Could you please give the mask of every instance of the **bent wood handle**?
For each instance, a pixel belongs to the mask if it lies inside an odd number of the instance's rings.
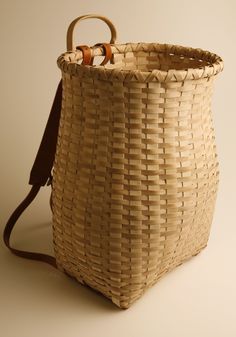
[[[115,27],[111,21],[107,18],[106,17],[94,14],[90,14],[82,16],[81,16],[72,21],[68,28],[67,33],[67,51],[74,51],[75,49],[73,42],[73,37],[74,29],[77,24],[78,23],[83,20],[92,18],[94,19],[98,19],[104,21],[108,26],[110,30],[111,34],[111,36],[110,43],[113,44],[115,43],[117,36],[116,28]]]

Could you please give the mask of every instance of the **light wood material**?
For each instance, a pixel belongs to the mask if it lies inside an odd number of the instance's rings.
[[[117,37],[117,33],[115,28],[112,22],[107,18],[103,16],[90,14],[88,15],[81,16],[72,21],[68,28],[67,35],[67,51],[71,51],[75,50],[75,47],[73,41],[73,34],[75,26],[81,21],[86,20],[84,19],[89,19],[93,18],[94,19],[98,19],[104,21],[108,26],[110,30],[111,34],[111,36],[110,43],[113,44],[115,43]]]
[[[214,209],[218,180],[218,167],[211,109],[212,85],[216,74],[222,70],[223,62],[217,55],[198,49],[152,43],[130,43],[112,46],[114,64],[103,66],[84,66],[79,64],[82,56],[81,51],[65,53],[58,58],[58,65],[62,71],[63,85],[63,102],[53,179],[53,220],[55,252],[58,266],[77,279],[102,293],[122,308],[127,308],[164,274],[199,252],[207,245]],[[94,47],[94,55],[102,55],[102,49]]]

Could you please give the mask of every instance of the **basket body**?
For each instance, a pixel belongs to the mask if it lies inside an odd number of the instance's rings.
[[[53,206],[53,226],[55,253],[58,266],[79,281],[101,292],[121,308],[127,308],[164,274],[197,253],[207,245],[215,202],[218,180],[218,166],[211,112],[212,85],[216,74],[222,67],[220,61],[217,68],[213,65],[212,75],[206,69],[211,61],[209,56],[194,58],[185,55],[173,46],[166,51],[166,46],[149,44],[141,45],[128,44],[113,48],[114,53],[113,64],[106,67],[81,66],[77,63],[81,53],[60,56],[58,63],[62,71],[63,85],[63,100],[56,156],[54,166],[52,198]]]

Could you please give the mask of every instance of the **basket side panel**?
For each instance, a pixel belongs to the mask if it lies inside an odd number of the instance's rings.
[[[119,306],[124,308],[128,307],[149,287],[168,271],[200,251],[207,244],[214,206],[218,177],[218,165],[216,155],[211,114],[212,77],[192,81],[163,83],[153,82],[149,83],[110,81],[73,76],[63,73],[63,104],[54,170],[53,187],[53,211],[55,252],[59,266],[72,276],[101,292]]]

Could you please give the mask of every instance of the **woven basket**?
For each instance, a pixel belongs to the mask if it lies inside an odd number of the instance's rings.
[[[116,32],[111,22],[104,17],[89,15],[74,20],[68,29],[67,40],[68,51],[58,58],[58,65],[62,72],[63,88],[63,99],[53,178],[52,200],[54,243],[57,263],[60,269],[105,295],[121,308],[127,308],[164,274],[199,252],[207,245],[215,202],[218,180],[218,166],[211,110],[212,85],[216,75],[223,69],[223,63],[220,57],[207,51],[166,44],[144,43],[115,44]],[[76,23],[85,18],[97,18],[107,22],[112,34],[111,45],[112,57],[107,65],[94,66],[81,63],[85,55],[83,48],[75,48],[73,44],[73,30]],[[103,46],[94,46],[88,50],[94,59],[105,54]]]

